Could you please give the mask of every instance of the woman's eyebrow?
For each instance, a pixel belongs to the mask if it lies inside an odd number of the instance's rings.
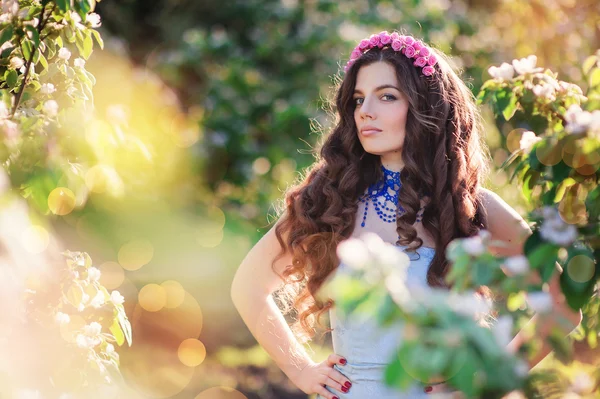
[[[397,87],[393,85],[389,84],[385,84],[375,88],[375,91],[377,91],[388,88],[392,88],[399,91],[401,90]],[[362,94],[362,91],[358,89],[356,89],[355,88],[354,93],[358,93]]]

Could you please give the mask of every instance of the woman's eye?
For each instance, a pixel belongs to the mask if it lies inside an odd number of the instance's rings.
[[[390,101],[396,100],[396,97],[392,95],[386,94],[382,96],[383,99],[387,98],[389,102]]]
[[[357,105],[361,105],[364,100],[363,98],[355,98],[354,100],[354,104]]]

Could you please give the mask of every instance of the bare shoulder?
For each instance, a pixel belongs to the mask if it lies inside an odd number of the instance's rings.
[[[531,233],[529,226],[519,213],[515,210],[503,199],[496,193],[488,189],[481,187],[479,191],[483,206],[487,215],[487,229],[492,236],[492,240],[499,241],[498,245],[491,246],[491,250],[499,255],[504,255],[508,256],[522,253],[523,244],[527,238]]]

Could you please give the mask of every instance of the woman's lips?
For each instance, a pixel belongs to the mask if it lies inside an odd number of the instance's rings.
[[[367,129],[361,131],[361,134],[366,137],[374,135],[381,132],[381,130],[377,129]]]

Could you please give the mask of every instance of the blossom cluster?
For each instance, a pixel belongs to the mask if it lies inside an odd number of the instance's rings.
[[[544,220],[540,228],[540,234],[543,239],[551,243],[565,247],[569,246],[577,239],[578,231],[576,227],[571,224],[566,223],[561,217],[556,207],[547,206],[543,208],[542,213]]]
[[[430,76],[436,72],[434,66],[438,61],[433,51],[421,41],[409,36],[401,35],[396,32],[390,33],[383,31],[378,34],[373,34],[367,39],[363,39],[354,49],[351,53],[349,60],[343,70],[347,72],[357,59],[359,59],[364,53],[373,48],[381,48],[388,46],[397,52],[401,52],[405,56],[410,59],[415,59],[413,64],[418,67],[422,67],[423,75]]]
[[[493,78],[503,80],[509,80],[514,77],[515,73],[523,75],[533,73],[541,72],[544,68],[536,67],[537,59],[536,55],[531,55],[526,58],[518,59],[514,59],[511,64],[504,62],[498,67],[494,66],[488,67],[488,72]]]
[[[567,132],[573,134],[586,132],[586,130],[590,136],[594,135],[600,139],[600,110],[594,110],[593,112],[585,111],[577,104],[572,104],[564,115],[567,123],[565,129]]]

